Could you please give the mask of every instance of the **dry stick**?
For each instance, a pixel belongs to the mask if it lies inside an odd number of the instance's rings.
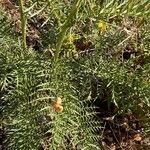
[[[23,2],[24,4],[23,0],[18,0],[19,4],[19,7],[21,19],[21,24],[22,38],[22,46],[23,50],[26,50],[26,31],[27,19],[24,9]]]
[[[59,57],[60,51],[61,53],[61,48],[66,34],[69,28],[73,25],[74,21],[74,17],[77,13],[80,5],[82,1],[83,0],[75,0],[75,1],[70,12],[70,16],[69,14],[68,18],[62,27],[62,29],[59,34],[58,36],[56,48],[55,60],[57,61]]]
[[[122,147],[116,136],[113,130],[111,125],[109,123],[110,128],[112,131],[114,137],[122,150],[124,149]]]

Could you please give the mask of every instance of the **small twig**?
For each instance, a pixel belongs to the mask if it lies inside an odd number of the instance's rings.
[[[26,50],[26,31],[27,19],[24,8],[23,3],[24,3],[23,0],[18,0],[19,4],[19,7],[21,19],[21,24],[22,38],[22,46],[23,50]]]
[[[114,137],[122,150],[123,150],[123,149],[118,140],[110,124],[108,125],[110,125],[110,129],[111,129],[114,136]]]

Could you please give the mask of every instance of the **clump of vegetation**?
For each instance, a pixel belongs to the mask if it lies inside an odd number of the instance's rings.
[[[0,136],[2,143],[0,148],[14,150],[12,149],[59,150],[77,150],[112,149],[116,150],[123,149],[149,149],[150,140],[149,131],[150,101],[149,97],[150,81],[149,75],[150,71],[150,54],[149,50],[150,46],[149,42],[150,38],[149,21],[150,17],[149,8],[150,4],[148,0],[142,1],[137,0],[135,1],[125,0],[120,2],[108,0],[101,1],[91,0],[63,0],[29,1],[19,0],[15,2],[11,0],[5,1],[0,2],[0,20],[1,24],[0,33],[0,85],[1,121]]]

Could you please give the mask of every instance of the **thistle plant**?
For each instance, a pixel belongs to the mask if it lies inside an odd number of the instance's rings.
[[[150,106],[149,91],[150,87],[149,80],[149,50],[150,46],[149,41],[149,0],[143,1],[133,1],[129,0],[121,1],[109,0],[105,1],[89,0],[85,1],[83,0],[67,1],[63,2],[60,0],[34,1],[30,1],[30,7],[26,8],[23,0],[18,0],[21,19],[22,49],[20,45],[16,37],[12,34],[13,30],[1,9],[0,10],[1,15],[0,20],[2,23],[0,30],[0,98],[2,116],[1,125],[4,129],[5,137],[3,140],[4,148],[11,150],[36,150],[40,149],[61,150],[71,149],[84,150],[98,150],[102,149],[101,145],[105,128],[104,124],[102,123],[105,118],[99,117],[100,112],[96,111],[104,107],[99,105],[102,100],[113,103],[116,109],[115,116],[132,112],[142,120],[141,122],[146,126],[143,131],[145,134],[149,134],[150,128],[149,120]],[[45,53],[32,50],[28,53],[22,53],[22,50],[29,51],[26,41],[27,31],[27,27],[30,20],[43,11],[47,13],[44,22],[40,27],[47,25],[45,32],[49,33],[49,27],[52,27],[57,33],[52,36],[56,41],[48,41],[49,45],[45,45],[52,47],[55,53],[54,57],[45,57]],[[79,31],[89,38],[94,46],[93,51],[82,57],[76,59],[63,57],[61,54],[64,42],[68,42],[73,45],[73,36],[67,41],[63,41],[71,28],[73,35]],[[127,60],[120,60],[116,55],[124,50],[132,41],[133,49],[137,50],[137,56],[133,55]],[[84,32],[82,28],[89,25],[84,22],[89,19],[93,20],[90,26],[90,32]],[[132,36],[133,31],[138,25],[138,36]],[[130,26],[123,24],[124,18],[129,22]],[[93,78],[97,85],[93,86]],[[94,106],[97,99],[98,106]],[[83,43],[78,43],[81,47]],[[34,13],[28,13],[33,10]]]

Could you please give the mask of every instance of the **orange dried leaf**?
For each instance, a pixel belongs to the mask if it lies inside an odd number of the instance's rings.
[[[55,111],[58,112],[62,112],[63,110],[63,106],[57,106],[56,108],[55,106]]]
[[[58,112],[62,112],[63,110],[63,106],[61,105],[62,101],[60,97],[57,97],[53,102],[52,100],[52,105],[55,111]]]
[[[63,100],[59,97],[58,96],[55,100],[58,105],[61,105],[62,101]]]
[[[135,136],[134,134],[134,139],[132,140],[137,141],[141,141],[142,139],[142,138],[141,134],[136,134]]]

